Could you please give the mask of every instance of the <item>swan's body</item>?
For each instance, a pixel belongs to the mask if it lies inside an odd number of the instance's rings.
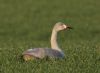
[[[23,57],[25,61],[37,58],[42,59],[46,57],[57,58],[64,58],[64,53],[63,52],[59,47],[57,41],[57,33],[61,30],[65,30],[63,29],[71,28],[63,23],[59,22],[57,23],[56,23],[52,31],[51,40],[51,48],[39,48],[29,49],[24,52],[23,53]]]

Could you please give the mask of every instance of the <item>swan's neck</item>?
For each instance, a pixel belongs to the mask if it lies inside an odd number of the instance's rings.
[[[61,50],[58,45],[57,40],[57,31],[53,30],[52,32],[51,39],[51,48],[56,50],[61,51]]]

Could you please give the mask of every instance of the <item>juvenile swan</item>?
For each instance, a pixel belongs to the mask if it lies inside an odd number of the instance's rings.
[[[64,58],[64,54],[62,50],[61,51],[61,47],[60,49],[57,42],[57,33],[62,30],[69,29],[71,29],[71,27],[64,24],[65,23],[59,22],[55,24],[53,28],[51,36],[51,41],[50,39],[51,43],[51,48],[37,48],[29,49],[24,52],[23,52],[22,56],[23,54],[23,59],[26,61],[34,59],[42,59],[46,57],[53,58]]]

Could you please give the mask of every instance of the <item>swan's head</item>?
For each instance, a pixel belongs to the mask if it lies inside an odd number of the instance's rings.
[[[67,29],[73,29],[69,26],[68,26],[61,22],[57,22],[54,27],[55,32],[56,31],[59,31]]]

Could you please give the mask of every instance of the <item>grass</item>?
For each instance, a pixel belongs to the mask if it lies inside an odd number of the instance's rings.
[[[98,0],[52,0],[54,1],[48,0],[0,0],[0,73],[100,73],[100,7],[100,1]],[[50,44],[49,39],[50,41],[51,30],[54,24],[59,21],[60,21],[71,25],[74,29],[70,31],[67,31],[59,33],[59,37],[58,38],[59,44],[62,48],[62,49],[65,53],[65,59],[59,60],[39,60],[27,62],[22,61],[20,57],[23,51],[27,49],[27,48],[42,47],[50,47]]]

